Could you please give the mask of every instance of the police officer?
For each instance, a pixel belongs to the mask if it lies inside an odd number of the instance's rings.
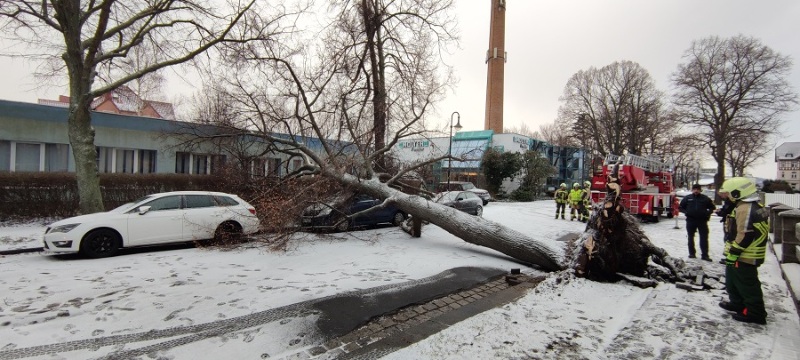
[[[684,213],[686,217],[686,225],[688,240],[688,244],[689,258],[696,258],[696,253],[694,239],[695,232],[699,232],[700,241],[699,242],[702,258],[702,260],[708,261],[712,261],[708,253],[708,232],[709,234],[708,222],[712,213],[716,208],[710,198],[701,193],[701,186],[695,183],[692,187],[692,193],[682,199],[679,205],[680,211]]]
[[[768,211],[758,201],[756,185],[752,180],[741,177],[735,177],[725,181],[720,189],[719,196],[730,199],[734,203],[733,216],[735,220],[735,227],[730,227],[728,237],[733,240],[726,244],[725,250],[726,260],[726,287],[729,297],[729,301],[720,302],[719,306],[726,310],[734,312],[731,317],[737,321],[761,324],[766,324],[766,313],[760,281],[758,277],[758,267],[764,262],[769,229],[768,222]]]
[[[561,183],[560,188],[556,190],[554,197],[557,207],[555,217],[557,220],[560,212],[561,219],[565,219],[565,209],[568,202],[568,196],[569,194],[567,190],[567,186],[565,183]]]

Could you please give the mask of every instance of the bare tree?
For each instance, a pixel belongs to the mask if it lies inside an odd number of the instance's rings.
[[[370,52],[354,45],[360,33],[352,28],[357,25],[349,11],[339,12],[332,26],[325,27],[320,33],[291,34],[293,38],[278,42],[253,42],[243,46],[232,46],[222,58],[232,63],[220,69],[220,81],[234,97],[235,105],[248,124],[244,130],[276,145],[278,151],[287,155],[300,154],[310,160],[298,169],[297,175],[312,174],[334,180],[344,187],[384,199],[384,205],[393,204],[414,218],[426,220],[471,243],[489,247],[526,262],[533,263],[548,269],[562,268],[560,249],[489,221],[446,207],[426,198],[399,191],[406,178],[420,169],[448,158],[447,152],[413,165],[398,163],[390,173],[381,161],[402,140],[421,136],[429,131],[426,123],[432,115],[432,107],[440,97],[449,72],[433,70],[441,61],[429,51],[437,29],[426,22],[435,18],[425,12],[451,6],[449,1],[391,1],[395,14],[388,17],[410,23],[425,20],[426,26],[393,30],[398,32],[391,40],[396,51],[391,57],[403,61],[402,70],[392,66],[385,69],[395,82],[386,88],[388,122],[385,145],[376,147],[376,136],[372,81],[375,68],[363,65],[358,55],[366,59]]]
[[[275,8],[254,10],[255,0],[228,3],[232,8],[214,6],[200,1],[178,0],[142,1],[137,0],[55,1],[15,0],[0,2],[0,26],[23,42],[34,42],[41,51],[50,51],[51,64],[58,64],[54,59],[60,59],[61,65],[54,70],[54,74],[68,74],[70,97],[68,127],[69,138],[75,160],[81,213],[90,213],[104,210],[98,179],[93,130],[91,124],[90,105],[93,99],[122,85],[169,66],[184,63],[207,51],[219,43],[227,41],[246,41],[251,33],[258,37],[269,37],[270,33],[279,31],[277,27],[282,14],[270,14]],[[129,73],[130,67],[115,67],[117,63],[126,59],[138,48],[146,46],[154,51],[147,57],[141,57],[135,72]],[[255,31],[248,34],[234,30],[242,22]],[[104,77],[97,76],[100,69],[105,69]]]
[[[528,136],[535,139],[541,139],[542,136],[539,131],[530,128],[525,122],[517,126],[504,128],[504,133],[514,133],[522,135]]]
[[[637,63],[629,61],[618,61],[599,69],[593,67],[587,70],[581,70],[570,78],[560,99],[563,103],[559,110],[559,122],[573,123],[572,134],[578,137],[582,147],[592,149],[602,155],[610,153],[621,154],[626,152],[640,155],[646,153],[659,136],[662,129],[662,92],[656,89],[654,82],[648,72]]]
[[[763,156],[772,152],[771,142],[763,140],[758,132],[746,132],[734,137],[736,141],[730,142],[726,148],[725,160],[730,168],[732,176],[744,176],[747,169],[750,166]]]
[[[563,147],[569,146],[570,147],[577,147],[581,145],[573,135],[572,136],[571,127],[572,123],[568,121],[563,121],[560,119],[556,119],[553,123],[542,125],[539,131],[542,135],[542,139],[553,145]]]
[[[718,188],[723,182],[725,174],[726,155],[734,142],[743,142],[747,140],[750,147],[760,148],[770,135],[774,134],[782,122],[781,115],[793,109],[797,103],[797,97],[786,79],[792,66],[792,59],[774,51],[754,38],[740,35],[725,39],[715,36],[693,42],[683,57],[686,62],[679,65],[672,78],[677,90],[673,100],[681,114],[683,121],[693,125],[705,144],[710,147],[717,166],[715,184]],[[759,151],[739,151],[736,157],[755,158],[761,155]],[[737,164],[752,163],[738,160]],[[746,138],[738,138],[743,134],[748,134]]]

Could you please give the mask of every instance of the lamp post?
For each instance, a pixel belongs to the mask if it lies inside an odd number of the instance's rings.
[[[450,175],[452,164],[452,156],[451,152],[452,150],[452,146],[453,128],[455,127],[457,133],[459,131],[463,128],[460,124],[460,113],[455,111],[451,114],[450,129],[450,134],[448,152],[448,158],[447,181],[447,191],[450,191]],[[457,124],[453,125],[453,115],[456,115],[456,123]]]

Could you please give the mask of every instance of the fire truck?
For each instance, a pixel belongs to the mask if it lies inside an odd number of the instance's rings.
[[[644,222],[651,221],[657,222],[661,216],[666,215],[669,219],[678,214],[679,203],[675,193],[672,175],[672,165],[665,162],[637,155],[618,155],[608,154],[602,164],[594,167],[591,189],[593,203],[602,202],[606,195],[606,182],[610,173],[614,171],[614,167],[619,164],[619,178],[621,189],[622,204],[628,209],[631,214],[636,215]]]

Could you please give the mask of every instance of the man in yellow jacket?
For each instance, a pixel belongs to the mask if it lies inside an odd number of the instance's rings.
[[[583,198],[583,192],[579,183],[574,183],[570,192],[569,197],[571,221],[575,220],[577,216],[578,220],[582,220],[582,215],[581,210]]]
[[[756,185],[752,180],[741,177],[735,177],[725,181],[719,191],[721,197],[730,199],[734,203],[733,216],[736,225],[730,227],[728,237],[731,241],[727,243],[725,248],[726,262],[726,287],[729,297],[729,301],[720,302],[719,306],[726,310],[734,312],[731,317],[737,321],[761,324],[766,324],[766,313],[760,281],[758,277],[758,267],[764,262],[769,229],[768,222],[769,216],[768,211],[758,200]]]
[[[555,219],[558,219],[560,212],[561,219],[565,219],[565,211],[566,205],[568,201],[568,191],[565,183],[561,183],[559,189],[555,191],[554,199],[557,205],[556,213],[555,215]]]

